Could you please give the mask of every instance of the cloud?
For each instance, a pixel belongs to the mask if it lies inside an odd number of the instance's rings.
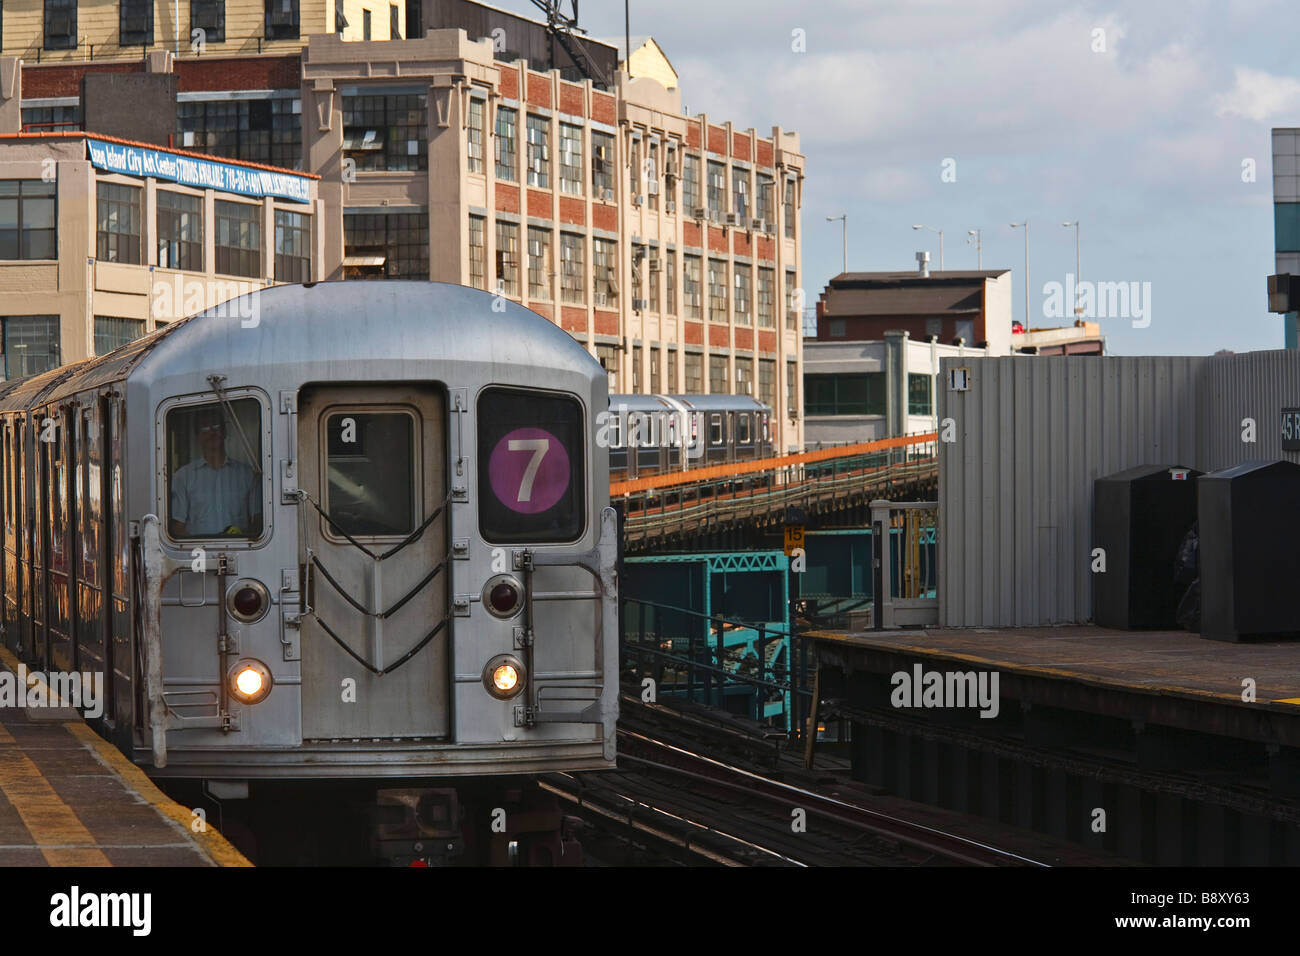
[[[1259,123],[1285,115],[1290,122],[1300,113],[1300,78],[1274,75],[1261,71],[1238,66],[1234,74],[1234,86],[1229,92],[1216,95],[1213,100],[1216,116],[1239,116]]]

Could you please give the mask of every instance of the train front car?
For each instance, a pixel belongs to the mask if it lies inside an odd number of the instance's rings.
[[[461,287],[412,281],[275,287],[191,320],[165,335],[126,379],[131,517],[142,520],[141,637],[145,704],[133,757],[157,775],[235,781],[320,778],[470,778],[613,767],[617,703],[616,522],[608,503],[608,462],[594,441],[593,414],[608,407],[606,373],[570,335],[522,307]]]

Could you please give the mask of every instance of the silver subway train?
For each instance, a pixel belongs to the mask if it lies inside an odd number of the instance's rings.
[[[495,311],[491,295],[451,285],[396,281],[273,287],[177,323],[112,353],[0,386],[3,641],[12,652],[42,671],[97,674],[105,705],[94,726],[154,776],[200,779],[441,778],[613,767],[617,711],[616,521],[608,502],[608,460],[594,440],[594,413],[608,408],[606,373],[570,335],[518,305]]]
[[[745,462],[772,456],[770,407],[747,395],[655,395],[611,394],[608,416],[600,416],[602,429],[598,436],[609,448],[610,478],[617,481],[682,471],[705,466]]]

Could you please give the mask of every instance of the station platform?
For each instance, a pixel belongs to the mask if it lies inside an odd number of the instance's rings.
[[[192,810],[174,803],[153,784],[146,774],[95,732],[70,708],[4,706],[0,708],[0,867],[33,866],[113,867],[118,866],[249,866],[248,860],[206,822],[201,832],[192,832]],[[7,651],[0,648],[0,671],[19,674],[19,662]]]
[[[1275,744],[1300,746],[1300,639],[1235,644],[1211,641],[1186,631],[1128,631],[1086,625],[1057,627],[929,629],[846,633],[813,631],[821,660],[837,659],[851,668],[893,673],[920,663],[927,668],[949,670],[987,669],[999,672],[1001,696],[1048,705]],[[1246,694],[1248,677],[1253,683],[1253,694]]]

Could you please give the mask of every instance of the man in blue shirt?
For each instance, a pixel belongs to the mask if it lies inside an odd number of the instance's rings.
[[[176,471],[171,483],[169,532],[173,538],[231,536],[256,537],[261,531],[262,494],[252,468],[246,463],[228,458],[225,447],[226,429],[219,412],[199,414],[196,422],[197,436],[201,456]]]

